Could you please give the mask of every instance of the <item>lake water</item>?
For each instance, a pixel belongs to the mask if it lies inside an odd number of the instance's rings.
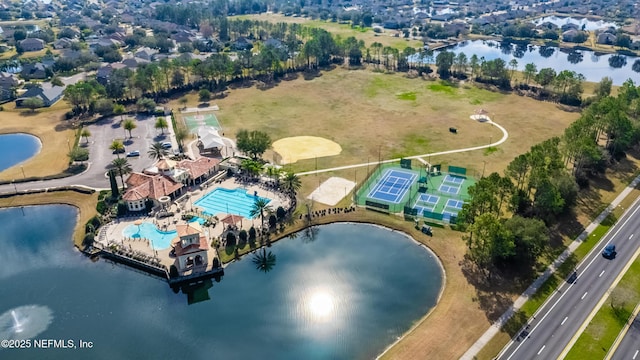
[[[0,158],[0,171],[2,171],[26,160],[38,153],[41,148],[41,141],[36,137],[28,134],[18,133],[13,134],[1,134],[0,137]]]
[[[469,59],[474,54],[487,60],[493,60],[500,57],[508,64],[514,58],[518,63],[518,70],[523,70],[527,63],[535,63],[538,71],[543,68],[552,68],[557,72],[564,70],[571,70],[584,75],[587,81],[598,82],[605,76],[611,77],[614,85],[620,85],[629,78],[633,79],[637,85],[640,74],[633,71],[632,66],[637,57],[624,56],[626,60],[626,65],[619,68],[614,68],[609,65],[610,54],[597,55],[591,51],[574,51],[570,56],[569,51],[562,50],[554,47],[541,48],[533,45],[518,46],[514,44],[503,45],[494,41],[475,40],[462,42],[453,47],[446,49],[457,54],[463,51]]]
[[[578,25],[580,30],[584,25],[584,29],[588,31],[611,27],[617,28],[618,26],[614,23],[601,20],[592,20],[585,18],[560,17],[554,16],[550,16],[537,19],[532,23],[539,25],[543,23],[548,22],[552,23],[559,27],[563,25],[571,23]]]
[[[68,359],[258,359],[371,359],[383,351],[435,305],[442,283],[441,269],[434,255],[399,233],[371,225],[335,224],[314,228],[314,234],[300,233],[296,238],[279,241],[268,249],[276,255],[275,266],[267,273],[258,271],[249,257],[227,267],[223,278],[176,294],[163,282],[123,267],[101,261],[94,263],[73,249],[70,240],[76,214],[75,208],[55,205],[0,210],[0,223],[4,224],[0,237],[0,289],[0,323],[0,331],[4,337],[18,326],[24,333],[42,331],[34,339],[55,339],[93,342],[93,349],[0,350],[0,358],[15,359],[63,358]]]

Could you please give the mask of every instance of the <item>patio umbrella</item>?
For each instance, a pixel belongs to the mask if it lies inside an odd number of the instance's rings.
[[[142,224],[142,220],[139,219],[135,221],[134,224],[134,225],[138,226],[138,230],[137,234],[140,235],[140,225]]]

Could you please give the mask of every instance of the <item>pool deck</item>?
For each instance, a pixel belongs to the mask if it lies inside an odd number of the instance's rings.
[[[191,187],[189,191],[190,197],[181,197],[179,202],[172,202],[169,211],[174,212],[173,216],[160,219],[148,216],[144,216],[120,218],[112,223],[105,226],[101,236],[96,239],[102,247],[106,247],[111,243],[118,244],[122,247],[153,257],[157,257],[161,264],[168,268],[175,263],[176,258],[169,255],[171,248],[153,251],[147,239],[126,238],[123,235],[123,230],[130,225],[135,225],[136,220],[155,224],[162,231],[176,230],[176,224],[185,223],[181,218],[184,213],[191,213],[202,209],[194,205],[195,201],[217,188],[224,188],[229,189],[242,188],[250,195],[257,191],[258,196],[267,198],[271,200],[269,204],[275,212],[278,206],[288,207],[289,203],[287,196],[264,186],[260,183],[243,183],[237,177],[226,178],[222,183],[212,183],[207,185]],[[229,224],[223,224],[221,220],[229,214],[221,213],[216,215],[220,221],[213,227],[202,227],[210,245],[213,240],[217,239],[221,240],[223,234],[228,230]],[[243,229],[247,230],[253,226],[259,228],[261,224],[259,217],[255,219],[243,219],[235,224],[239,230]],[[208,252],[209,261],[206,268],[198,269],[200,271],[211,271],[214,258],[219,257],[216,248],[210,246]],[[191,275],[191,271],[180,274],[184,276]]]

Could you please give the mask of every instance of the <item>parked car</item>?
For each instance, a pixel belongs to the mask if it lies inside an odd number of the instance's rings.
[[[172,146],[171,142],[163,142],[161,145],[163,149],[168,149],[172,148]]]
[[[134,151],[129,152],[125,155],[128,157],[138,157],[140,156],[140,152],[138,150],[134,150]]]
[[[617,254],[615,245],[614,244],[610,244],[606,246],[602,252],[602,256],[608,259],[611,259],[615,258],[616,254]]]

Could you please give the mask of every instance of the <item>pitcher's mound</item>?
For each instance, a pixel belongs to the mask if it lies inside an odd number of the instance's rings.
[[[321,137],[305,136],[298,136],[296,137],[290,137],[277,140],[272,144],[273,150],[279,154],[281,159],[281,164],[293,163],[299,160],[310,159],[318,157],[332,156],[340,154],[342,149],[340,145],[330,140]]]

